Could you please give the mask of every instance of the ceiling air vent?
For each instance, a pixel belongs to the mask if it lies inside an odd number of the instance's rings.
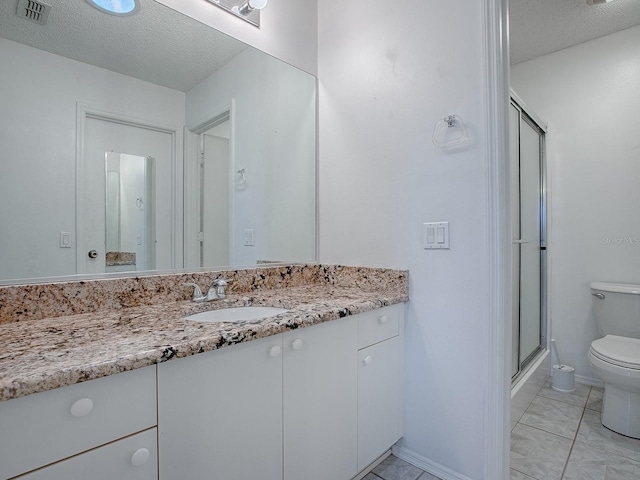
[[[27,19],[39,24],[45,25],[51,8],[51,6],[42,2],[33,0],[19,0],[17,14],[19,17]]]

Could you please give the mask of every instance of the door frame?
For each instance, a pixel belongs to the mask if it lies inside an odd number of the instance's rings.
[[[207,115],[198,122],[187,126],[185,132],[186,139],[184,177],[185,184],[198,185],[196,189],[185,190],[184,242],[186,268],[199,268],[199,249],[195,248],[198,243],[198,234],[200,227],[200,170],[199,166],[201,151],[201,135],[211,128],[221,116],[228,112],[230,125],[229,152],[229,216],[230,220],[229,231],[229,253],[230,265],[234,264],[236,248],[233,220],[235,216],[235,190],[233,181],[235,173],[235,142],[236,122],[235,99],[231,98],[228,102],[211,109]]]
[[[548,322],[549,316],[548,302],[549,296],[548,260],[547,252],[548,234],[548,221],[547,208],[548,204],[547,193],[547,147],[546,136],[548,132],[548,124],[538,117],[534,111],[510,88],[510,104],[519,112],[519,122],[526,122],[540,133],[540,183],[539,187],[540,209],[540,325],[540,346],[523,361],[520,357],[520,345],[518,345],[518,371],[512,378],[511,385],[515,385],[528,370],[528,366],[534,363],[541,353],[549,349],[549,326]]]
[[[122,125],[146,129],[170,135],[171,139],[172,204],[171,213],[171,240],[172,244],[171,255],[171,264],[174,269],[183,267],[183,219],[184,215],[183,200],[184,185],[183,180],[183,127],[172,126],[160,122],[108,111],[89,105],[78,102],[76,108],[76,205],[76,274],[85,274],[85,256],[87,247],[81,225],[86,212],[84,200],[86,192],[84,181],[86,159],[84,158],[86,127],[87,120],[92,119],[120,124]]]

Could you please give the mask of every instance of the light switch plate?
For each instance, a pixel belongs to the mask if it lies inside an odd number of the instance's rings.
[[[424,250],[425,249],[450,249],[449,222],[431,222],[429,223],[423,223],[422,240]]]
[[[243,236],[243,242],[244,246],[254,246],[254,229],[244,229]]]
[[[60,232],[60,248],[71,248],[71,233],[69,232]]]

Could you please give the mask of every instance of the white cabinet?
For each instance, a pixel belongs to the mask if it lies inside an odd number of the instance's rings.
[[[356,363],[357,327],[356,317],[352,316],[283,334],[284,354],[283,372],[284,414],[284,480],[348,480],[357,473],[357,371]]]
[[[0,403],[0,433],[0,478],[9,478],[44,466],[155,426],[157,418],[156,403],[155,366],[152,366],[7,401]],[[94,478],[90,474],[84,478]]]
[[[232,480],[258,478],[272,480],[350,479],[357,471],[357,327],[356,316],[342,319],[158,365],[159,457],[159,472],[161,480],[214,478],[218,480]]]
[[[404,310],[403,305],[395,305],[359,315],[358,326],[359,330],[358,375],[358,471],[364,469],[393,445],[402,435],[401,395],[402,381],[402,338]]]
[[[159,463],[159,475],[162,480],[201,480],[207,478],[218,480],[262,479],[267,480],[282,480],[282,334],[164,363],[158,365]]]
[[[157,434],[156,427],[148,430],[54,464],[17,478],[21,480],[68,480],[77,479],[106,480],[157,480],[157,451],[156,444]]]

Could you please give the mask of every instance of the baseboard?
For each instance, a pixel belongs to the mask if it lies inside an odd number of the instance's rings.
[[[604,382],[598,378],[585,376],[581,375],[575,375],[575,382],[581,384],[602,388],[604,388]]]
[[[352,480],[361,480],[365,477],[376,467],[392,453],[391,449],[389,449],[380,456],[355,476]]]
[[[401,459],[429,473],[438,477],[443,480],[472,480],[471,478],[454,471],[403,447],[395,445],[392,448],[392,454]]]

